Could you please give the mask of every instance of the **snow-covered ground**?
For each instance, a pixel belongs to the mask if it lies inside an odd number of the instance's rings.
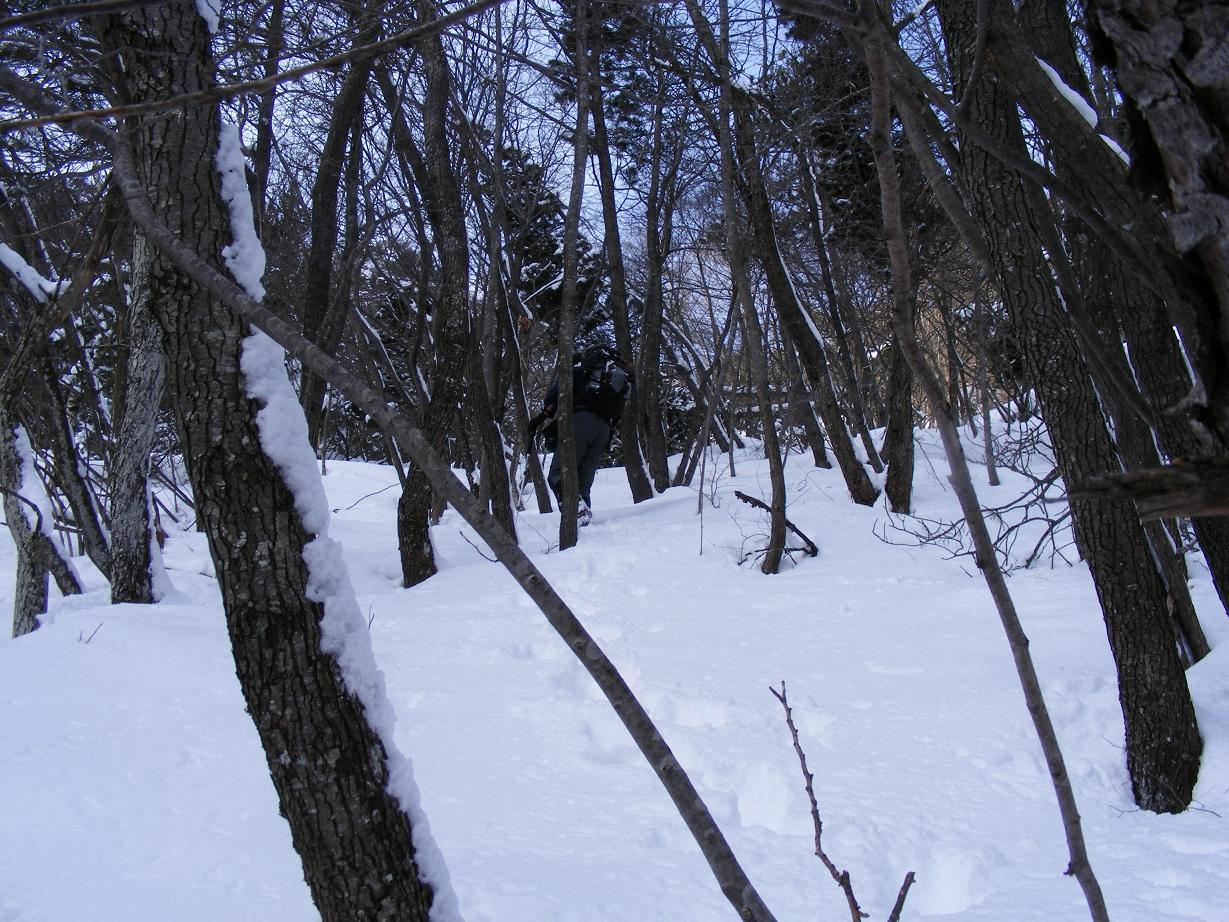
[[[888,515],[850,504],[838,474],[790,457],[790,517],[822,550],[772,578],[738,562],[763,529],[762,514],[733,498],[733,489],[766,496],[764,463],[745,453],[733,478],[723,468],[700,517],[695,490],[679,489],[631,506],[622,470],[602,470],[595,489],[596,518],[573,551],[556,552],[557,515],[521,514],[521,542],[614,659],[686,767],[780,922],[849,918],[843,897],[812,853],[813,833],[799,769],[772,687],[785,680],[815,781],[829,855],[849,872],[870,918],[885,919],[907,869],[918,873],[903,918],[994,921],[1087,919],[1079,887],[1064,875],[1066,849],[1049,781],[991,600],[972,566],[933,547],[893,546],[878,539]],[[234,672],[212,569],[202,535],[175,532],[163,554],[177,593],[159,606],[108,606],[104,582],[83,560],[86,596],[59,600],[41,630],[17,641],[0,640],[0,920],[28,922],[171,920],[178,922],[302,922],[316,918]],[[452,511],[434,532],[443,572],[415,590],[400,589],[394,525],[396,474],[376,465],[332,462],[324,484],[336,512],[330,535],[342,542],[397,717],[396,743],[412,758],[423,801],[467,922],[716,922],[735,918],[664,792],[587,675],[508,576],[468,543],[482,544]],[[1116,922],[1226,922],[1229,908],[1229,622],[1198,562],[1191,580],[1215,652],[1189,672],[1206,746],[1195,810],[1161,817],[1134,809],[1123,764],[1122,726],[1104,630],[1087,572],[1081,567],[1018,571],[1011,580],[1076,787],[1091,857]],[[933,435],[921,433],[916,507],[924,516],[955,516]],[[14,552],[0,529],[0,613],[11,611]],[[1010,475],[1004,487],[982,490],[987,505],[1009,500],[1021,483]]]

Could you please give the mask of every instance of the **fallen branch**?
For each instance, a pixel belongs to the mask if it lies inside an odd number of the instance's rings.
[[[793,551],[802,550],[812,557],[818,556],[819,550],[816,544],[793,524],[787,518],[785,522],[786,527],[801,539],[806,547],[799,549],[787,549]],[[737,498],[751,505],[771,513],[770,507],[760,499],[736,490],[735,494]]]

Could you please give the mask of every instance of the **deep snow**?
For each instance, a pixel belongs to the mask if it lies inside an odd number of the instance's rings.
[[[931,547],[891,546],[875,537],[888,515],[850,504],[837,472],[815,470],[798,454],[789,460],[790,518],[820,545],[821,554],[771,578],[737,562],[762,529],[761,513],[733,499],[733,489],[766,496],[767,471],[749,452],[739,457],[737,478],[722,472],[700,519],[694,490],[678,489],[632,507],[622,470],[603,470],[594,489],[595,519],[573,551],[556,552],[557,515],[521,514],[520,541],[622,670],[694,780],[780,922],[849,918],[843,898],[817,860],[802,782],[782,713],[767,688],[785,680],[816,784],[828,853],[851,875],[864,910],[885,919],[906,869],[918,872],[903,918],[994,921],[1087,919],[1078,885],[1064,874],[1066,852],[1054,798],[990,598],[969,564]],[[479,555],[480,541],[451,510],[434,533],[443,572],[414,590],[401,589],[395,540],[396,472],[376,465],[330,462],[324,484],[335,513],[328,535],[341,542],[396,717],[396,745],[412,759],[423,802],[467,922],[716,922],[735,918],[664,792],[583,669],[502,569]],[[175,529],[163,553],[176,593],[158,606],[108,606],[104,581],[84,559],[78,561],[89,594],[55,600],[42,630],[0,644],[0,921],[151,920],[299,922],[316,918],[235,675],[204,537]],[[1104,629],[1085,568],[1043,567],[1014,574],[1011,582],[1074,780],[1091,857],[1115,922],[1225,922],[1229,909],[1229,623],[1198,560],[1191,581],[1215,652],[1188,673],[1206,743],[1196,809],[1175,817],[1135,811],[1123,765],[1121,721]],[[921,433],[916,511],[934,517],[955,515],[937,440]],[[11,611],[14,551],[0,529],[0,612]],[[1011,498],[1021,482],[1008,472],[1002,488],[980,487],[987,505]]]

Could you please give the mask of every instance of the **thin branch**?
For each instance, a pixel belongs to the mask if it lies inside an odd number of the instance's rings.
[[[817,545],[807,536],[798,529],[793,523],[786,519],[785,524],[787,528],[798,536],[805,544],[804,548],[793,550],[805,550],[809,557],[817,557],[819,552]],[[771,507],[757,498],[736,490],[734,495],[744,502],[768,512],[772,513]]]
[[[886,922],[899,922],[900,916],[903,910],[905,900],[908,892],[915,880],[915,872],[910,869],[906,874],[899,891],[897,899],[889,916]]]
[[[963,89],[962,97],[957,105],[957,109],[962,115],[968,111],[970,101],[973,97],[973,92],[981,76],[985,61],[985,55],[989,30],[990,8],[989,0],[977,0],[976,13],[976,39],[974,59],[969,77]]]
[[[792,717],[792,709],[788,703],[785,682],[781,681],[780,692],[770,686],[770,691],[783,707],[787,726],[790,731],[795,751],[798,757],[810,806],[810,810],[814,829],[814,852],[845,895],[851,915],[851,922],[859,922],[868,915],[862,912],[852,888],[849,872],[845,870],[839,870],[823,848],[822,843],[823,824],[819,811],[813,785],[813,775],[809,770],[804,750],[802,749],[798,731]]]
[[[497,563],[499,559],[487,555],[472,541],[468,537],[463,531],[459,531],[461,536],[483,559],[493,563]]]
[[[65,111],[31,118],[0,122],[0,133],[52,124],[68,125],[81,120],[138,115],[213,103],[242,95],[263,93],[281,84],[295,81],[321,70],[336,69],[345,64],[366,60],[398,49],[425,37],[435,34],[505,1],[501,0],[478,0],[453,12],[381,40],[261,79],[217,86],[198,92],[138,104],[90,110]]]
[[[51,7],[36,11],[0,19],[0,31],[18,27],[27,27],[47,22],[68,19],[78,19],[97,14],[112,13],[131,8],[161,5],[174,2],[186,2],[186,0],[98,0],[98,2],[74,3]]]
[[[1229,460],[1218,457],[1192,459],[1158,468],[1105,475],[1091,478],[1069,491],[1072,498],[1105,501],[1135,501],[1142,520],[1160,519],[1181,516],[1214,516],[1229,515]]]
[[[6,366],[0,374],[0,399],[6,406],[16,397],[34,358],[46,344],[52,332],[64,322],[80,306],[96,275],[102,259],[110,247],[112,237],[122,210],[122,202],[117,191],[112,188],[106,194],[103,212],[89,249],[65,291],[61,290],[45,307],[44,311],[25,326]]]
[[[0,494],[9,496],[30,507],[35,512],[36,518],[35,528],[31,530],[36,534],[43,534],[43,513],[39,506],[19,492],[0,485]]]

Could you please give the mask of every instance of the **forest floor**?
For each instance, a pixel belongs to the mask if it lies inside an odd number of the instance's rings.
[[[734,489],[767,498],[767,468],[747,450],[732,477],[723,458],[711,464],[700,517],[696,489],[677,489],[632,506],[622,470],[603,470],[595,487],[595,519],[574,550],[556,551],[558,515],[520,514],[520,542],[614,660],[685,765],[760,892],[781,922],[849,919],[844,898],[813,854],[814,835],[797,760],[773,687],[785,680],[823,815],[824,847],[852,882],[871,920],[885,920],[907,870],[917,873],[903,919],[1064,922],[1088,918],[1078,885],[1063,874],[1068,859],[1053,793],[993,606],[971,560],[912,542],[883,509],[852,505],[838,474],[789,457],[789,518],[820,546],[771,578],[739,559],[763,545],[764,514],[734,498]],[[306,922],[316,917],[235,677],[219,596],[202,534],[174,531],[163,554],[177,593],[159,606],[109,606],[103,578],[81,561],[87,595],[54,601],[42,629],[20,640],[0,640],[0,917],[3,922],[131,922]],[[508,575],[478,552],[481,543],[451,510],[434,533],[442,572],[414,590],[400,588],[394,519],[398,492],[394,470],[371,464],[330,462],[324,484],[336,513],[331,535],[342,542],[398,721],[396,742],[413,761],[422,800],[467,922],[725,922],[736,919],[668,798],[585,672]],[[1122,722],[1105,632],[1087,569],[1046,560],[1010,579],[1072,774],[1092,861],[1115,922],[1225,922],[1229,917],[1229,622],[1200,560],[1191,560],[1191,582],[1214,652],[1188,673],[1206,746],[1195,808],[1175,817],[1135,810],[1124,766]],[[957,516],[936,438],[920,432],[915,511],[935,520]],[[0,613],[11,611],[14,559],[6,528],[0,531]],[[986,505],[1004,503],[1023,488],[1010,473],[1001,488],[980,487]]]

